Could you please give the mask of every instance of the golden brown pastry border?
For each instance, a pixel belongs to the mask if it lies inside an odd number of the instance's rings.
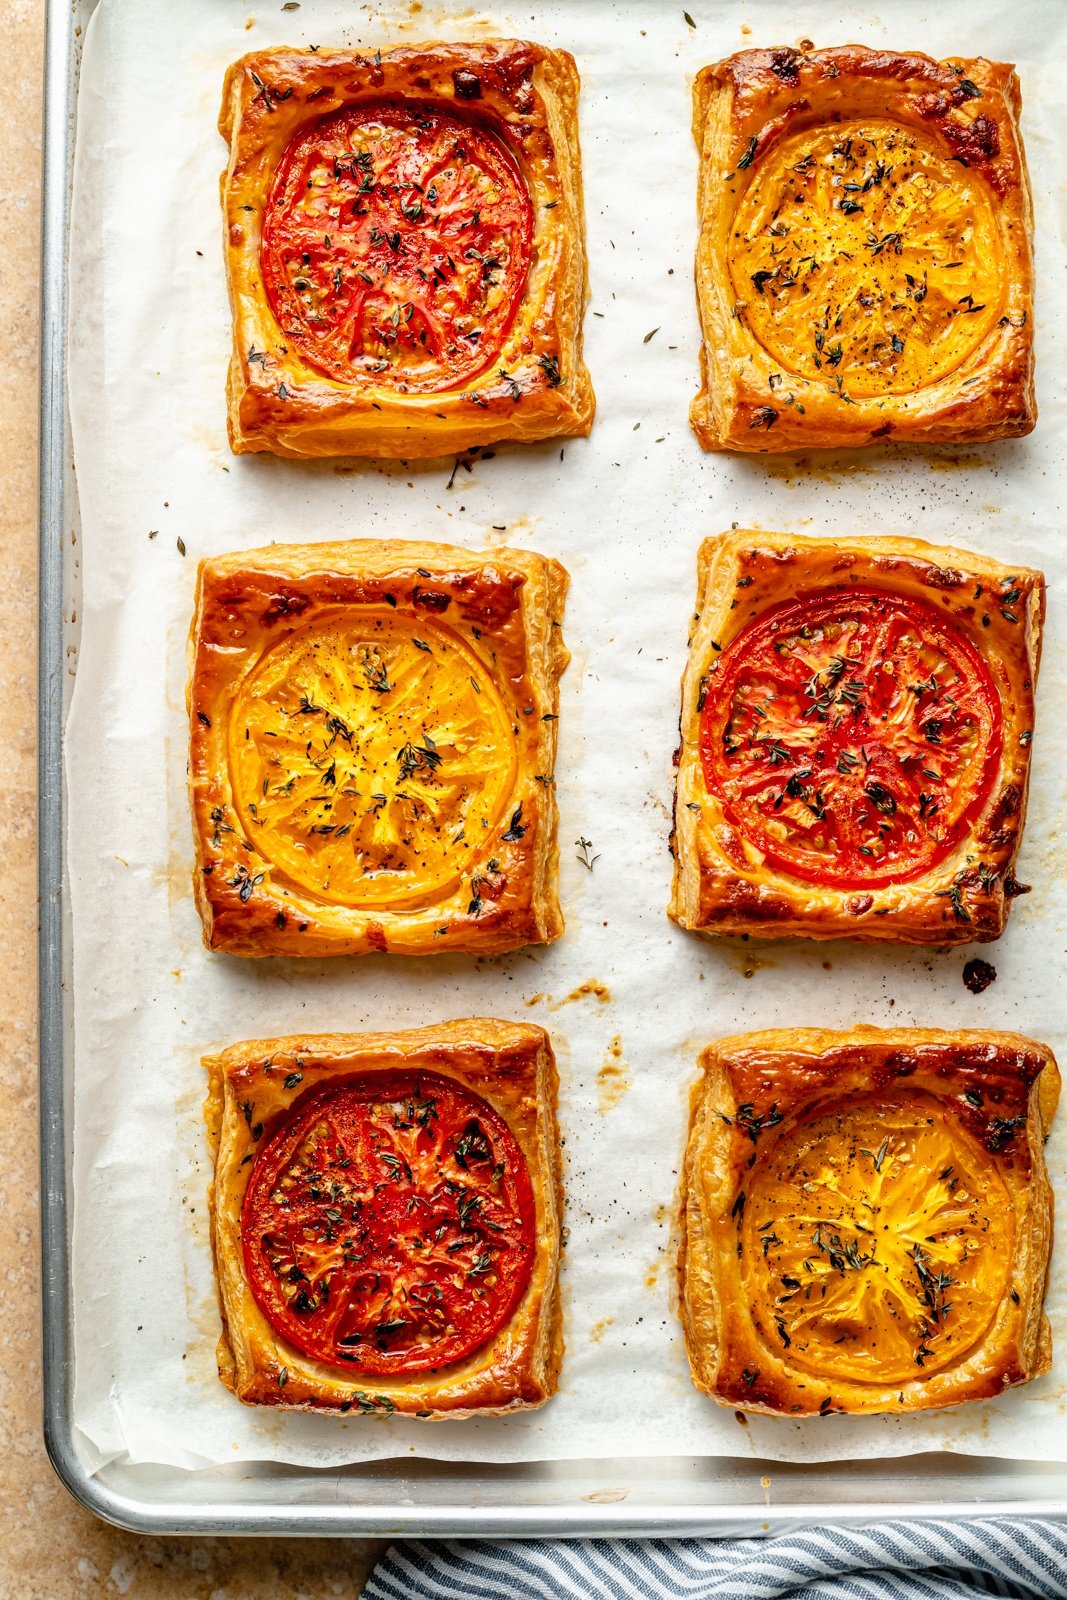
[[[353,541],[312,545],[276,545],[208,559],[200,564],[189,648],[190,792],[195,850],[194,890],[207,948],[245,956],[455,952],[496,953],[556,939],[564,929],[558,898],[558,815],[554,778],[560,677],[569,659],[560,628],[569,577],[558,561],[510,548],[481,552],[418,541]],[[497,859],[500,871],[483,884],[473,913],[471,882],[465,879],[450,896],[408,909],[356,909],[318,900],[258,855],[233,800],[227,743],[229,709],[241,682],[276,640],[340,605],[381,604],[387,592],[396,601],[396,616],[418,616],[426,627],[447,597],[442,616],[479,660],[515,716],[518,775],[505,819],[486,835],[479,860]],[[504,838],[517,805],[522,804],[523,836]]]
[[[1013,872],[1026,814],[1037,679],[1045,605],[1045,578],[1034,569],[1006,566],[973,552],[899,536],[817,537],[741,529],[703,540],[699,553],[697,604],[684,676],[672,846],[675,862],[669,916],[685,928],[709,934],[749,934],[761,937],[845,938],[942,945],[995,940],[1004,932],[1012,900],[1020,891]],[[859,583],[926,600],[956,625],[989,665],[1001,697],[1004,718],[1001,762],[986,805],[955,850],[920,877],[863,892],[805,882],[773,867],[730,824],[718,799],[705,787],[699,749],[701,692],[727,645],[753,617],[794,594]],[[1019,597],[1009,608],[997,600],[1008,581]]]
[[[349,1415],[402,1414],[428,1420],[509,1413],[539,1406],[555,1392],[564,1348],[559,1280],[562,1206],[561,1148],[556,1115],[558,1076],[551,1041],[542,1027],[473,1017],[407,1030],[354,1034],[282,1036],[246,1041],[204,1058],[210,1088],[203,1108],[215,1170],[209,1188],[212,1246],[222,1323],[217,1353],[220,1380],[248,1405]],[[290,1103],[334,1078],[390,1073],[399,1069],[422,1070],[452,1079],[486,1100],[504,1118],[526,1158],[536,1205],[537,1248],[528,1289],[509,1322],[486,1345],[452,1366],[402,1377],[348,1377],[294,1349],[276,1334],[254,1300],[246,1280],[239,1228],[240,1211],[257,1147],[281,1124]],[[298,1070],[299,1085],[286,1088],[286,1077]]]
[[[699,153],[697,296],[702,332],[700,389],[690,408],[691,425],[704,449],[766,453],[859,446],[885,439],[895,442],[972,443],[1025,435],[1036,425],[1033,374],[1033,220],[1029,178],[1019,128],[1021,94],[1014,66],[978,58],[940,62],[919,52],[900,53],[847,44],[833,49],[748,49],[702,69],[695,80],[693,130]],[[919,126],[939,139],[949,159],[963,160],[987,181],[1003,229],[1007,292],[1000,322],[954,373],[911,394],[841,400],[831,382],[787,374],[777,390],[770,381],[781,369],[735,313],[726,246],[733,216],[748,186],[759,182],[760,158],[779,139],[839,114],[850,115],[853,109]],[[982,97],[966,98],[960,80],[973,82]],[[974,132],[977,118],[986,119],[980,134]]]
[[[358,456],[414,458],[443,456],[499,441],[527,442],[590,432],[596,404],[582,352],[582,321],[588,292],[578,120],[579,75],[570,54],[514,39],[474,43],[425,42],[374,52],[280,48],[251,53],[233,64],[226,73],[219,126],[230,152],[222,183],[225,260],[233,319],[233,348],[227,385],[229,438],[234,453],[265,451],[291,457]],[[386,97],[455,104],[492,129],[514,155],[529,187],[535,218],[531,273],[523,303],[495,366],[461,388],[429,394],[401,394],[388,385],[338,384],[307,364],[278,327],[260,279],[259,255],[262,221],[273,173],[289,142],[305,123],[344,106]],[[477,100],[460,99],[453,78],[457,72],[480,81]]]
[[[1051,1364],[1051,1331],[1044,1311],[1053,1225],[1053,1193],[1042,1150],[1061,1090],[1060,1071],[1049,1047],[1018,1034],[979,1030],[888,1029],[860,1026],[850,1030],[776,1029],[721,1038],[700,1053],[701,1077],[691,1089],[690,1130],[680,1190],[682,1237],[678,1258],[680,1312],[694,1385],[722,1405],[777,1416],[915,1412],[989,1398],[1046,1372]],[[773,1103],[785,1122],[821,1099],[834,1102],[895,1080],[952,1104],[950,1113],[995,1147],[1002,1141],[994,1120],[1017,1109],[1025,1118],[1025,1136],[1013,1132],[991,1154],[1016,1206],[1010,1283],[987,1334],[959,1365],[884,1386],[844,1378],[829,1384],[791,1363],[787,1350],[758,1331],[750,1296],[741,1283],[738,1199],[759,1148],[736,1114],[746,1104],[750,1118],[760,1119]]]

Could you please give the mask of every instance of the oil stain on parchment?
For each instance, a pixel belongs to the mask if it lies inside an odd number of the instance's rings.
[[[616,1033],[610,1042],[597,1075],[598,1097],[598,1109],[603,1115],[617,1106],[631,1087],[630,1067],[622,1058],[622,1037]]]

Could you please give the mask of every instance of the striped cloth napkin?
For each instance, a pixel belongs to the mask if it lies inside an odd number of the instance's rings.
[[[975,1596],[1006,1596],[1016,1600],[1067,1596],[1067,1524],[1027,1518],[991,1518],[973,1522],[891,1520],[861,1528],[805,1528],[776,1538],[716,1541],[711,1539],[476,1542],[405,1542],[390,1547],[363,1589],[363,1600],[602,1600],[849,1600],[968,1600]]]

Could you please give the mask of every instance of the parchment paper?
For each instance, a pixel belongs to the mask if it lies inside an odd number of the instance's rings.
[[[72,255],[71,396],[81,511],[82,638],[67,750],[76,1006],[74,1278],[77,1424],[98,1464],[115,1457],[189,1467],[246,1459],[326,1465],[403,1454],[475,1460],[725,1453],[802,1460],[950,1451],[1067,1460],[1067,1259],[1058,1251],[1049,1305],[1058,1351],[1054,1372],[997,1402],[913,1419],[736,1420],[692,1389],[674,1307],[672,1222],[689,1087],[699,1046],[722,1031],[773,1025],[877,1023],[1006,1026],[1064,1045],[1065,890],[1059,852],[1064,797],[1065,615],[1063,534],[1066,323],[1062,78],[1067,12],[1060,4],[782,3],[691,4],[692,29],[675,0],[553,0],[512,11],[304,0],[297,11],[226,0],[103,0],[89,27],[81,92]],[[185,788],[184,649],[198,557],[270,542],[350,536],[443,539],[475,548],[509,542],[561,556],[574,577],[565,630],[575,658],[564,680],[558,766],[566,937],[554,946],[497,959],[241,961],[203,952],[190,892],[191,847]],[[231,457],[225,440],[223,387],[230,335],[220,249],[218,100],[225,65],[246,50],[277,43],[374,44],[525,33],[574,51],[584,80],[581,121],[593,286],[586,340],[600,411],[590,440],[497,452],[448,484],[453,462],[389,467]],[[1045,567],[1052,586],[1030,813],[1019,875],[1034,885],[991,958],[999,979],[978,999],[960,981],[966,954],[841,945],[702,944],[666,921],[672,756],[699,538],[734,523],[818,532],[905,531]],[[567,1169],[566,1358],[559,1397],[525,1417],[444,1424],[255,1414],[222,1389],[213,1366],[218,1323],[207,1240],[201,1051],[261,1033],[408,1025],[482,1012],[539,1021],[551,1029],[560,1058]],[[696,161],[689,130],[691,76],[700,65],[746,45],[804,38],[988,55],[1020,63],[1037,217],[1040,426],[1030,439],[984,448],[862,453],[804,462],[703,456],[686,424],[699,347],[692,283]],[[1067,1204],[1067,1113],[1061,1113],[1048,1156]],[[575,859],[579,836],[592,840],[592,873]]]

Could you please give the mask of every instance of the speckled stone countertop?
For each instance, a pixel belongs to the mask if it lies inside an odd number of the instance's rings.
[[[138,1600],[355,1600],[379,1545],[366,1540],[276,1540],[138,1538],[101,1524],[72,1500],[52,1472],[42,1444],[37,1249],[36,1058],[35,681],[38,220],[44,0],[0,0],[0,59],[5,63],[9,104],[21,109],[0,121],[0,310],[8,356],[0,367],[0,549],[8,619],[0,639],[0,743],[6,780],[0,789],[0,925],[5,939],[0,992],[5,1046],[0,1056],[0,1199],[7,1241],[0,1315],[0,1596],[30,1600],[103,1600],[114,1594]]]

